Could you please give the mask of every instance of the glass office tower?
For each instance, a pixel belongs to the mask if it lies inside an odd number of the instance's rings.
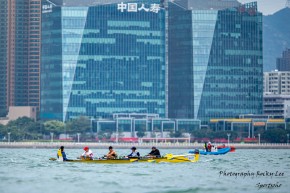
[[[111,117],[113,113],[156,113],[164,118],[166,112],[165,91],[166,74],[165,45],[165,12],[157,0],[129,2],[123,1],[105,1],[106,4],[98,3],[94,1],[67,1],[53,0],[49,1],[43,0],[42,9],[42,51],[41,86],[41,119],[57,119],[63,121],[79,116],[102,117]]]
[[[189,118],[200,119],[204,125],[212,118],[232,118],[242,114],[262,114],[263,92],[262,33],[262,14],[257,11],[257,3],[250,3],[243,5],[234,0],[220,1],[208,0],[198,1],[182,1],[183,4],[169,3],[168,31],[169,73],[169,118]]]

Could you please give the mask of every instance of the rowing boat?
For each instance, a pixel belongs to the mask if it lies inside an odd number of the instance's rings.
[[[157,163],[163,163],[161,162],[168,163],[180,163],[189,162],[194,163],[192,162],[197,162],[199,158],[199,154],[190,154],[180,155],[166,154],[164,157],[158,158],[143,157],[138,159],[139,158],[130,158],[110,159],[98,159],[92,160],[84,159],[80,159],[65,161],[67,162],[86,163],[108,164],[126,164],[130,163],[139,162],[146,163],[144,162]],[[56,161],[59,159],[53,158],[48,159],[52,161]]]

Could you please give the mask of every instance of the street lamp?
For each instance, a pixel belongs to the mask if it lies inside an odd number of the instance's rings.
[[[79,144],[80,137],[80,133],[77,133],[77,136],[78,142]]]
[[[12,133],[8,132],[8,143],[10,143],[10,134]]]
[[[51,137],[51,143],[53,143],[53,132],[50,133]]]
[[[228,141],[228,147],[229,145],[229,139],[231,135],[230,133],[227,133]]]
[[[289,132],[287,135],[287,146],[289,143]]]
[[[115,142],[118,143],[118,142],[119,138],[118,140],[119,136],[119,125],[118,124],[120,123],[117,122],[116,132],[115,137]],[[118,119],[117,120],[118,122]]]
[[[260,132],[258,135],[258,143],[260,146]]]
[[[116,140],[115,138],[116,142],[117,143],[118,143],[118,139],[119,135],[118,137],[118,131],[116,131]]]
[[[93,137],[93,122],[95,119],[91,117],[90,119],[91,123],[91,129],[90,127],[91,131],[90,130],[91,133],[91,137]]]

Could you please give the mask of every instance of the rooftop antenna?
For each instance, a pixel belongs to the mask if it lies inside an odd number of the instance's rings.
[[[286,2],[285,7],[286,7],[290,8],[290,0],[286,0]]]

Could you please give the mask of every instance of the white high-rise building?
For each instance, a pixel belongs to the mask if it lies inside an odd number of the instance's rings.
[[[275,71],[271,72],[264,72],[264,93],[269,94],[274,94],[289,95],[290,93],[290,71]]]

